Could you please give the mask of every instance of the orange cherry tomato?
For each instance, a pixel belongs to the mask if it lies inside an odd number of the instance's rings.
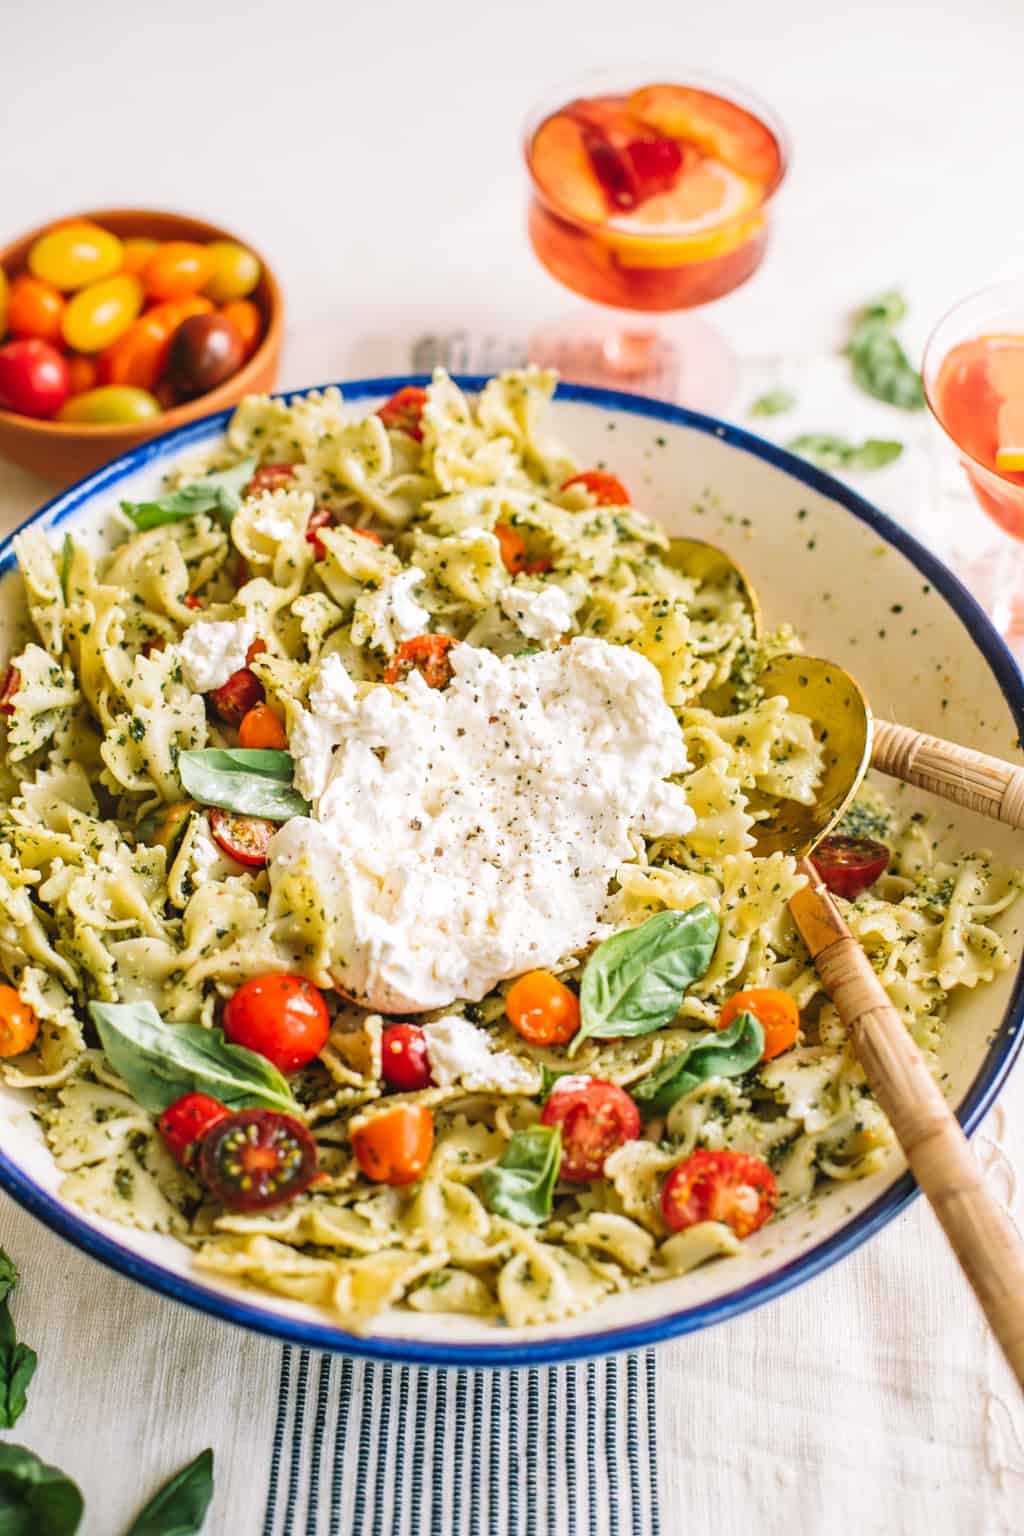
[[[322,995],[314,985],[300,976],[272,973],[250,979],[242,984],[227,1002],[224,1012],[224,1033],[229,1041],[253,1051],[269,1060],[283,1073],[294,1073],[316,1058],[326,1043],[330,1029],[330,1016]]]
[[[525,542],[518,530],[509,524],[499,523],[494,526],[494,533],[498,540],[502,560],[507,570],[514,575],[521,573],[531,574],[543,572],[551,569],[552,561],[545,558],[528,560]]]
[[[384,673],[384,682],[391,684],[398,683],[406,678],[413,669],[418,670],[431,688],[443,688],[451,680],[453,670],[449,654],[451,648],[456,643],[452,637],[440,634],[424,634],[401,643]]]
[[[155,239],[147,237],[129,237],[122,242],[122,271],[141,277],[143,271],[158,248],[159,242]]]
[[[62,316],[61,328],[64,341],[71,350],[89,353],[100,352],[117,340],[134,321],[142,307],[142,289],[139,279],[129,274],[119,274],[79,290],[68,302]]]
[[[423,1105],[407,1103],[373,1116],[352,1135],[353,1152],[364,1174],[371,1180],[397,1186],[408,1184],[418,1179],[428,1164],[434,1141],[433,1118],[430,1109]]]
[[[422,441],[423,436],[421,423],[422,411],[427,402],[427,390],[418,386],[405,386],[399,390],[377,410],[377,414],[389,430],[402,431],[417,441]]]
[[[24,1001],[12,986],[0,986],[0,1057],[5,1058],[19,1055],[31,1048],[39,1032],[39,1021],[33,1009]]]
[[[254,353],[262,337],[263,325],[263,317],[258,305],[250,299],[236,299],[220,307],[219,313],[235,327],[242,341],[246,360]]]
[[[147,311],[132,323],[120,338],[101,354],[99,362],[101,380],[106,383],[123,384],[154,391],[165,366],[172,337],[183,321],[195,315],[209,312],[212,307],[210,301],[199,296],[157,305]]]
[[[629,494],[618,478],[610,473],[594,470],[588,470],[575,475],[566,480],[560,488],[564,491],[575,485],[581,485],[593,496],[598,505],[630,505]]]
[[[770,1060],[792,1047],[797,1040],[800,1023],[799,1009],[794,999],[782,989],[757,987],[735,993],[722,1007],[717,1024],[718,1029],[725,1029],[742,1011],[749,1011],[758,1019],[763,1028],[765,1040],[763,1059]]]
[[[288,740],[283,724],[271,708],[265,704],[258,704],[249,710],[242,719],[239,726],[239,744],[244,749],[258,749],[283,750],[287,748]]]
[[[744,1239],[760,1228],[773,1212],[778,1196],[777,1182],[769,1167],[756,1157],[727,1150],[714,1152],[699,1148],[669,1173],[662,1194],[662,1215],[672,1231],[677,1232],[701,1222],[714,1221],[729,1225],[738,1238]]]
[[[548,971],[536,970],[519,977],[513,984],[506,997],[506,1013],[521,1037],[529,1043],[536,1045],[566,1044],[577,1032],[580,1022],[579,1002],[575,993]]]
[[[99,367],[96,359],[83,354],[71,354],[67,360],[71,394],[75,395],[93,389],[99,383]]]
[[[161,300],[178,299],[194,294],[204,287],[211,276],[215,265],[207,247],[189,241],[168,241],[158,246],[143,269],[142,278],[147,295]]]
[[[8,304],[8,331],[15,337],[37,337],[46,341],[59,343],[61,336],[61,322],[66,302],[62,293],[55,286],[24,273],[13,280],[10,286]]]

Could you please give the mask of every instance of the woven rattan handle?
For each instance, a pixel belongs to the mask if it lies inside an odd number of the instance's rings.
[[[906,1156],[911,1169],[937,1215],[1013,1371],[1024,1388],[1024,1244],[1009,1219],[985,1185],[969,1143],[859,943],[854,938],[807,858],[799,865],[810,883],[793,897],[789,907],[824,984],[849,1034],[856,1054]]]
[[[987,755],[913,730],[898,724],[875,719],[871,764],[879,770],[1019,829],[1024,828],[1024,770]]]

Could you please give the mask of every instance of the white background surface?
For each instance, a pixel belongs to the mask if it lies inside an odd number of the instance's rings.
[[[576,69],[634,58],[665,77],[701,66],[744,81],[775,105],[790,128],[796,156],[767,265],[745,289],[715,307],[714,318],[757,375],[802,381],[801,429],[905,431],[889,411],[846,398],[843,366],[830,359],[849,308],[879,288],[901,284],[912,302],[907,335],[913,351],[948,304],[985,283],[1024,270],[1020,167],[1024,127],[1024,8],[1018,0],[900,4],[765,4],[763,0],[522,0],[514,6],[460,0],[263,4],[7,1],[0,30],[0,205],[4,235],[82,205],[166,204],[236,226],[274,261],[290,305],[283,385],[401,370],[413,335],[458,326],[518,336],[565,304],[525,245],[518,127],[534,96]],[[663,1530],[776,1533],[1008,1533],[1024,1524],[1024,1429],[1017,1399],[987,1345],[973,1302],[920,1207],[851,1261],[768,1311],[661,1351]],[[278,1349],[154,1299],[89,1264],[4,1202],[0,1233],[27,1276],[16,1308],[21,1332],[41,1353],[30,1411],[14,1434],[77,1476],[90,1501],[85,1536],[118,1532],[146,1490],[208,1442],[218,1448],[219,1532],[248,1536],[260,1526]],[[993,1176],[1021,1212],[1010,1163],[1024,1160],[1024,1086],[1019,1077],[986,1127]],[[932,466],[920,453],[864,489],[920,527],[929,525]],[[0,465],[0,521],[11,527],[44,499],[43,483]]]

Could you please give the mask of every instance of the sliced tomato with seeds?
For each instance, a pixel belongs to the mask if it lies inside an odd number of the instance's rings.
[[[247,666],[234,672],[221,687],[211,690],[206,696],[218,717],[227,724],[238,726],[246,714],[265,699],[265,691],[262,683]]]
[[[384,682],[391,684],[402,682],[414,669],[419,671],[431,688],[444,688],[454,675],[449,652],[455,643],[452,637],[440,634],[428,634],[415,637],[400,644],[394,657],[385,671]]]
[[[276,462],[259,467],[254,473],[243,492],[247,496],[254,496],[263,492],[281,489],[287,485],[293,477],[295,468],[294,463]]]
[[[277,828],[273,822],[260,818],[232,813],[217,808],[210,810],[210,830],[219,847],[230,857],[250,868],[263,868],[267,861],[267,847]]]
[[[265,1057],[284,1073],[293,1073],[316,1058],[326,1043],[330,1028],[330,1016],[322,993],[304,977],[283,973],[270,973],[244,982],[227,1002],[224,1012],[224,1031],[227,1039]]]
[[[14,713],[14,700],[21,684],[21,676],[19,670],[12,665],[8,667],[0,687],[0,712],[9,715]]]
[[[422,413],[428,397],[426,389],[418,386],[405,386],[396,392],[376,413],[389,430],[402,431],[417,441],[422,441],[423,435],[421,421]]]
[[[714,1152],[699,1148],[669,1173],[662,1194],[662,1216],[672,1231],[677,1232],[704,1221],[720,1222],[730,1226],[738,1238],[745,1238],[760,1228],[773,1213],[778,1197],[777,1183],[771,1169],[760,1158],[727,1150]]]
[[[639,1136],[641,1124],[638,1107],[625,1091],[616,1084],[596,1078],[571,1076],[560,1079],[553,1088],[542,1110],[541,1124],[561,1126],[563,1154],[560,1172],[562,1178],[578,1182],[592,1181],[602,1176],[606,1158],[621,1146]]]
[[[418,1091],[430,1086],[432,1079],[426,1037],[422,1028],[407,1022],[386,1026],[382,1034],[382,1076],[389,1087],[404,1092]]]
[[[199,1143],[208,1131],[231,1113],[222,1103],[211,1096],[200,1092],[190,1092],[175,1101],[159,1117],[158,1126],[167,1148],[180,1164],[188,1167],[193,1160]]]
[[[831,892],[852,901],[877,881],[887,870],[890,859],[890,849],[885,845],[872,839],[841,835],[834,835],[821,840],[811,855],[811,860],[824,883]]]
[[[228,1115],[211,1129],[201,1140],[197,1162],[199,1177],[214,1199],[232,1210],[265,1209],[285,1203],[307,1189],[318,1172],[317,1147],[308,1129],[296,1117],[265,1109],[251,1109]]]
[[[576,485],[584,487],[600,506],[617,505],[630,505],[630,495],[617,477],[604,471],[588,470],[575,475],[566,480],[561,487],[562,492]]]

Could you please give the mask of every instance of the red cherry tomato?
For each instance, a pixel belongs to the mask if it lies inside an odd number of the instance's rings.
[[[202,601],[193,593],[187,593],[183,600],[184,606],[190,609],[197,610],[202,609]]]
[[[373,1181],[399,1186],[413,1182],[419,1178],[428,1164],[434,1141],[433,1118],[430,1109],[421,1104],[406,1103],[374,1115],[352,1135],[353,1152],[365,1176]]]
[[[402,431],[417,441],[421,441],[423,436],[421,423],[422,411],[427,402],[427,392],[424,388],[416,386],[405,386],[396,392],[376,413],[389,430]]]
[[[14,714],[14,699],[20,686],[21,678],[19,670],[13,666],[9,666],[0,685],[0,712],[7,715]]]
[[[318,1173],[317,1146],[308,1129],[296,1117],[265,1109],[252,1109],[229,1115],[206,1134],[199,1145],[198,1176],[214,1198],[229,1209],[244,1210],[265,1209],[284,1203],[306,1190]]]
[[[561,487],[563,491],[575,485],[581,485],[593,496],[598,505],[630,505],[629,494],[618,478],[610,473],[594,470],[579,473],[566,480]]]
[[[412,1024],[400,1023],[387,1026],[382,1033],[382,1075],[388,1086],[404,1092],[414,1092],[430,1086],[432,1079],[425,1034],[421,1028]]]
[[[443,688],[451,679],[453,671],[449,653],[455,642],[451,636],[436,634],[427,634],[402,642],[385,671],[384,681],[390,684],[398,683],[408,676],[413,669],[418,670],[431,688]]]
[[[13,337],[35,337],[59,344],[61,336],[61,323],[66,301],[59,289],[28,274],[22,274],[14,279],[9,289],[7,327]]]
[[[883,844],[874,840],[843,835],[835,835],[823,839],[810,856],[822,880],[830,891],[852,901],[878,880],[887,870],[891,851]]]
[[[319,504],[314,509],[308,520],[305,536],[307,542],[313,545],[317,562],[323,560],[327,557],[327,550],[319,536],[320,529],[334,525],[334,516],[330,509]]]
[[[169,1151],[180,1164],[187,1166],[193,1159],[197,1145],[206,1133],[229,1115],[228,1109],[220,1102],[208,1095],[198,1092],[190,1092],[178,1099],[160,1115],[158,1126]]]
[[[237,726],[250,710],[264,701],[265,693],[263,685],[248,666],[234,672],[221,687],[211,690],[206,696],[217,716],[226,723]]]
[[[295,467],[294,463],[275,462],[258,467],[245,488],[245,496],[255,496],[265,491],[281,489],[292,479]]]
[[[275,824],[268,820],[251,816],[232,813],[215,807],[210,813],[210,831],[219,847],[230,857],[252,869],[266,866],[268,845],[276,830]]]
[[[229,1041],[243,1046],[267,1058],[282,1072],[291,1074],[315,1059],[326,1043],[330,1027],[330,1019],[326,1003],[317,988],[303,978],[287,974],[269,974],[244,982],[227,1002],[224,1012],[224,1032]]]
[[[0,347],[0,407],[29,417],[46,418],[53,416],[69,397],[70,383],[67,361],[50,343],[36,338],[26,338],[9,342]]]
[[[560,1176],[565,1179],[581,1182],[594,1180],[602,1175],[606,1158],[619,1147],[639,1136],[641,1123],[637,1106],[625,1091],[616,1084],[595,1078],[569,1077],[556,1082],[542,1110],[541,1124],[562,1126],[563,1155]]]
[[[756,1231],[772,1215],[778,1196],[776,1180],[767,1164],[753,1156],[726,1150],[718,1152],[698,1149],[669,1173],[662,1193],[662,1214],[671,1231],[679,1231],[703,1221],[725,1222],[742,1239]]]

